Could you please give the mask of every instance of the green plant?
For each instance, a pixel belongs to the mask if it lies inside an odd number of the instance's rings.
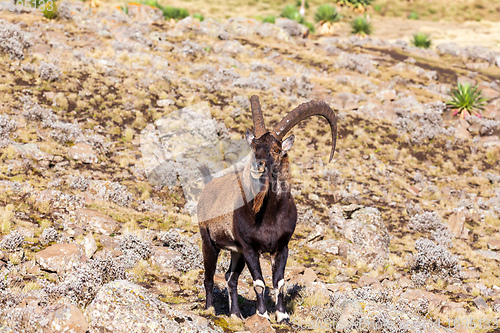
[[[179,20],[189,16],[189,12],[184,8],[179,8],[168,6],[163,6],[159,4],[157,0],[145,0],[140,3],[154,7],[159,8],[162,12],[165,19],[166,20],[174,19],[175,20]]]
[[[298,22],[299,23],[304,23],[304,18],[300,14],[298,8],[293,5],[289,5],[285,7],[281,13],[281,17],[287,18]]]
[[[127,4],[123,4],[124,5],[120,5],[119,9],[120,8],[124,13],[128,15],[129,13],[129,9]]]
[[[418,20],[419,18],[419,16],[417,12],[415,11],[411,11],[408,15],[408,19]]]
[[[191,16],[195,19],[198,19],[201,23],[204,19],[204,16],[200,13],[195,13]]]
[[[296,7],[300,7],[301,5],[301,1],[303,0],[297,0],[296,3]],[[307,0],[305,0],[305,8],[308,9],[309,7],[309,1]]]
[[[263,23],[273,23],[273,24],[275,23],[275,19],[276,19],[274,15],[269,15],[267,16],[262,19]]]
[[[367,9],[365,8],[369,6],[375,1],[373,0],[337,0],[337,4],[344,6],[344,5],[349,6],[358,11],[363,12]]]
[[[303,25],[307,27],[308,28],[310,33],[314,33],[315,32],[315,28],[314,24],[313,24],[310,22],[303,22]]]
[[[53,1],[47,1],[43,10],[42,11],[44,17],[51,20],[56,18],[58,15],[58,11],[57,7],[56,2],[52,0]]]
[[[366,17],[364,17],[358,16],[360,17],[356,17],[353,21],[351,21],[352,32],[353,34],[357,34],[362,36],[369,35],[372,33],[373,29],[372,23],[368,21]]]
[[[430,37],[426,34],[419,32],[414,34],[413,35],[413,39],[412,37],[411,43],[415,46],[419,48],[428,48],[430,47],[432,42],[431,43]]]
[[[487,98],[483,97],[481,89],[479,91],[477,85],[473,87],[468,83],[462,84],[458,83],[456,88],[453,88],[451,92],[451,99],[445,103],[450,107],[457,110],[453,114],[454,116],[460,113],[463,118],[470,115],[474,112],[476,116],[481,117],[481,115],[479,112],[483,110],[487,102]]]
[[[334,7],[329,4],[322,4],[318,9],[315,14],[315,21],[318,22],[324,23],[329,22],[331,23],[339,21],[342,17],[337,11],[335,7]]]

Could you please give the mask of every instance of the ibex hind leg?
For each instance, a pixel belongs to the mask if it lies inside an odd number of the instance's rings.
[[[214,244],[210,238],[208,232],[207,228],[200,228],[200,233],[202,241],[202,249],[204,260],[205,276],[204,283],[206,294],[206,304],[205,308],[208,309],[213,306],[213,296],[214,276],[216,269],[217,259],[220,251]]]
[[[226,274],[225,273],[225,278],[228,284],[229,297],[230,307],[230,314],[242,318],[238,302],[238,293],[237,291],[238,279],[241,273],[245,266],[244,256],[240,253],[231,251],[231,263]]]

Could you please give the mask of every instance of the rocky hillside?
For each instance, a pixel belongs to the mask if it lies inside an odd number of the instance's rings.
[[[401,41],[355,36],[307,36],[305,27],[284,18],[274,24],[243,18],[165,21],[154,9],[126,13],[111,7],[90,11],[83,3],[60,3],[58,20],[46,20],[38,10],[2,13],[0,32],[0,332],[354,332],[498,332],[500,328],[500,53],[480,46],[463,47],[449,42],[424,51]],[[339,132],[334,160],[326,164],[332,139],[323,120],[310,119],[293,130],[296,140],[291,152],[294,196],[299,209],[299,223],[292,239],[286,272],[287,300],[292,324],[282,326],[255,316],[255,297],[248,269],[240,277],[239,294],[244,320],[230,318],[224,273],[229,263],[228,253],[222,253],[216,277],[216,310],[205,312],[202,261],[194,207],[181,182],[187,171],[178,167],[168,155],[179,147],[164,140],[165,126],[172,125],[172,115],[178,115],[195,130],[217,142],[238,142],[252,126],[249,97],[259,95],[267,125],[272,126],[298,104],[314,99],[325,101],[337,111]],[[455,117],[445,104],[457,82],[477,84],[489,101],[481,117]],[[270,257],[264,256],[262,264],[267,286],[271,283]],[[268,292],[268,311],[273,312],[272,290]],[[159,150],[151,149],[151,137]]]

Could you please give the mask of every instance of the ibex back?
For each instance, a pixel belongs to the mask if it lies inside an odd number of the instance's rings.
[[[273,257],[272,271],[273,275],[272,281],[275,292],[277,322],[289,319],[284,302],[284,293],[285,289],[284,274],[288,253],[288,244],[296,226],[297,210],[291,192],[291,171],[287,154],[294,142],[293,135],[282,141],[283,137],[299,122],[313,115],[323,116],[330,124],[332,136],[332,148],[329,161],[331,161],[335,149],[337,132],[335,112],[325,103],[317,101],[302,104],[293,110],[277,124],[272,132],[266,131],[258,97],[252,96],[251,103],[255,134],[246,130],[246,138],[252,149],[252,155],[249,162],[243,169],[212,180],[205,186],[198,203],[198,217],[203,249],[205,273],[206,305],[207,309],[213,305],[213,281],[218,255],[221,249],[231,250],[231,264],[225,276],[228,286],[231,314],[241,317],[238,301],[237,286],[239,277],[246,263],[252,276],[254,289],[257,296],[257,314],[268,317],[264,299],[265,286],[260,266],[259,257],[261,253],[270,253]],[[210,175],[205,175],[205,179],[210,179]]]

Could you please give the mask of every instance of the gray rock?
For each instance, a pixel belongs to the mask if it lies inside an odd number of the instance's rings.
[[[380,265],[384,265],[388,258],[389,252],[389,234],[386,226],[382,218],[380,211],[375,208],[370,207],[366,207],[356,211],[352,215],[351,220],[346,223],[343,231],[344,237],[352,242],[353,247],[349,250],[349,254],[359,259],[363,260],[376,266]]]
[[[308,28],[301,24],[293,20],[292,20],[285,18],[277,18],[275,21],[275,25],[281,28],[285,31],[291,36],[306,36],[308,32]]]
[[[122,280],[116,280],[105,285],[101,288],[92,302],[86,308],[85,315],[88,321],[90,332],[113,332],[117,333],[162,332],[178,333],[183,332],[219,332],[207,326],[209,322],[193,314],[182,312],[178,310],[171,309],[142,287],[128,281]]]
[[[489,310],[490,308],[486,302],[482,297],[478,296],[473,301],[473,302],[478,309],[485,311]]]

